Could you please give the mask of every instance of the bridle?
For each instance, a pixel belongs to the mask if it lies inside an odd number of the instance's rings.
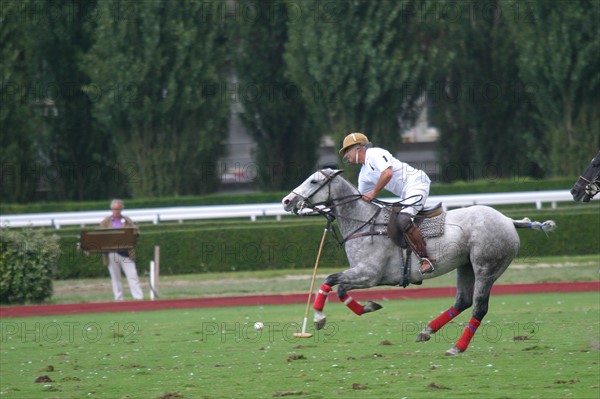
[[[586,194],[591,199],[600,192],[600,173],[598,173],[594,180],[589,180],[581,175],[575,184],[583,187]]]
[[[338,198],[331,198],[331,188],[330,184],[333,180],[340,172],[327,174],[324,170],[318,170],[325,178],[322,184],[313,191],[305,196],[292,191],[292,193],[301,198],[300,208],[296,210],[296,214],[303,216],[314,216],[319,215],[326,216],[330,216],[334,218],[333,213],[333,209],[338,206],[355,201],[362,197],[359,193],[354,194]],[[327,200],[314,203],[309,199],[325,187],[328,188]],[[304,211],[309,208],[308,212]]]

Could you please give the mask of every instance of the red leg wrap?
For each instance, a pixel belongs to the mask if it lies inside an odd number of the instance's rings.
[[[356,314],[360,316],[363,312],[364,308],[364,306],[359,303],[347,294],[345,297],[341,299],[344,304],[349,308]]]
[[[318,293],[314,303],[313,308],[318,311],[322,311],[324,307],[324,305],[330,291],[331,291],[332,287],[328,285],[324,284],[323,283]]]
[[[451,307],[449,309],[433,320],[429,323],[429,327],[435,332],[436,332],[442,327],[455,317],[461,314],[455,308]]]
[[[466,350],[471,340],[480,324],[480,321],[472,317],[469,324],[465,329],[461,337],[457,343],[456,342],[456,347],[463,352]]]

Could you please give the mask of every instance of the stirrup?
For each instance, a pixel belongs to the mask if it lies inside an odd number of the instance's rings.
[[[420,266],[420,270],[421,274],[426,274],[431,273],[435,271],[435,268],[432,262],[427,258],[420,258],[419,264]],[[426,264],[428,265],[426,269],[424,271],[422,266],[425,264]]]

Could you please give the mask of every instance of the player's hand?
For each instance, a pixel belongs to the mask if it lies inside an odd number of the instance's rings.
[[[373,192],[371,192],[364,194],[362,197],[363,200],[367,202],[371,202],[375,196]]]

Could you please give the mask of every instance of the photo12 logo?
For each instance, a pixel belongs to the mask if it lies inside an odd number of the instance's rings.
[[[493,344],[503,341],[508,341],[534,343],[539,342],[540,324],[536,322],[516,323],[518,322],[500,323],[490,321],[481,324],[473,338],[473,342],[479,340],[489,344]],[[461,337],[466,326],[466,324],[450,322],[434,334],[431,335],[431,342],[453,344]],[[426,323],[417,323],[407,322],[401,324],[401,330],[402,342],[414,342],[415,337],[426,327]]]
[[[317,331],[310,331],[311,336],[306,338],[299,338],[298,335],[302,332],[302,324],[291,322],[282,323],[278,322],[259,322],[255,323],[237,322],[203,322],[201,328],[201,341],[206,343],[211,342],[218,342],[222,343],[233,342],[245,342],[250,343],[283,341],[291,343],[298,343],[299,341],[322,342],[333,343],[338,342],[335,337],[339,329],[337,324],[333,323],[328,323],[324,329]]]
[[[104,338],[110,340],[114,343],[121,342],[133,343],[138,341],[139,326],[134,322],[130,322],[120,323],[116,322],[104,327],[100,324],[96,322],[53,322],[44,323],[38,322],[24,322],[2,321],[0,324],[0,342],[4,344],[12,342],[29,343],[56,343],[60,342],[73,343],[77,342],[96,343],[100,341]]]

